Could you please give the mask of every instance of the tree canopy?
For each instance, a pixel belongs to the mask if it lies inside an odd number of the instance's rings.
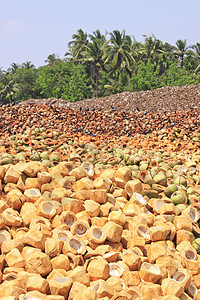
[[[76,33],[72,35],[72,40],[67,43],[68,47],[65,54],[64,58],[60,58],[54,53],[49,54],[45,61],[45,65],[37,68],[33,65],[31,61],[27,61],[20,65],[14,62],[11,65],[7,70],[0,69],[0,103],[8,103],[14,101],[22,101],[31,98],[46,98],[53,97],[65,99],[72,102],[94,97],[101,97],[120,92],[153,89],[164,86],[198,84],[200,83],[200,41],[193,45],[188,45],[186,39],[178,39],[174,45],[160,40],[154,35],[148,36],[144,34],[144,43],[137,41],[133,35],[128,35],[125,30],[101,33],[98,29],[89,34],[82,29],[78,29]]]

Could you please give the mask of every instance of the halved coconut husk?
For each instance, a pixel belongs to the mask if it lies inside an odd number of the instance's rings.
[[[51,174],[47,173],[49,172],[44,172],[44,171],[42,172],[38,172],[37,175],[38,180],[40,184],[40,185],[45,184],[50,182],[51,178]]]
[[[25,233],[29,231],[29,229],[25,227],[21,227],[21,228],[16,229],[18,230],[13,230],[12,233],[13,238],[15,239],[19,239],[24,238],[22,237],[26,234]]]
[[[153,178],[154,183],[157,184],[161,185],[162,186],[167,186],[167,179],[165,173],[166,172],[160,171],[162,172],[158,172]]]
[[[69,227],[69,228],[76,222],[77,218],[75,214],[73,212],[69,211],[66,211],[62,212],[60,216],[61,216],[61,222]]]
[[[158,214],[159,213],[159,209],[162,208],[160,207],[166,203],[161,199],[156,199],[152,198],[150,201],[151,206],[152,204],[153,210],[153,211],[157,213]]]
[[[199,205],[200,201],[200,196],[197,194],[191,194],[193,195],[189,195],[188,199],[189,197],[189,204],[197,208],[198,211],[200,211],[200,203]]]
[[[93,153],[89,152],[91,153],[86,153],[84,156],[85,160],[92,163],[95,161],[95,157]]]
[[[94,250],[88,246],[86,246],[87,253],[84,255],[84,259],[86,260],[91,258],[92,257],[98,256],[102,256],[102,254],[103,254],[101,250],[95,249]]]
[[[144,238],[146,242],[149,242],[150,240],[150,235],[149,228],[147,226],[143,225],[137,225],[135,231],[136,234],[140,237]]]
[[[135,179],[128,181],[125,186],[125,190],[127,193],[130,198],[134,193],[138,193],[141,194],[142,192],[142,184],[140,180],[138,179]]]
[[[0,233],[0,243],[3,243],[4,241],[11,240],[11,234],[6,230],[1,230]]]
[[[11,208],[7,208],[7,209],[3,211],[2,215],[4,219],[6,225],[8,226],[12,226],[19,227],[22,223],[22,219],[19,214],[18,211],[14,210]]]
[[[193,228],[192,233],[196,236],[200,236],[200,230],[199,226],[195,223],[193,223],[192,226]]]
[[[13,272],[3,275],[3,281],[12,281],[17,279],[17,274]]]
[[[74,163],[72,162],[66,161],[65,163],[66,169],[67,167],[69,174],[71,170],[72,171],[74,167]],[[67,156],[68,159],[66,160],[69,160],[69,157]],[[65,159],[62,160],[65,161]]]
[[[24,194],[26,198],[26,201],[34,202],[40,198],[41,194],[39,190],[39,189],[32,188],[30,189],[25,190]]]
[[[158,193],[164,192],[166,188],[165,186],[155,183],[152,184],[152,189],[156,190]]]
[[[155,220],[155,218],[154,214],[149,211],[146,207],[143,207],[142,209],[142,213],[145,218],[147,222],[148,227],[151,227],[153,224]]]
[[[85,173],[88,177],[92,177],[94,174],[94,168],[93,164],[92,164],[89,162],[83,162],[81,165],[81,166]]]
[[[160,268],[157,267],[152,264],[145,262],[141,265],[141,267],[139,273],[140,276],[144,281],[156,283],[161,277],[161,272]]]
[[[70,161],[72,161],[74,163],[79,162],[79,164],[82,160],[79,154],[75,152],[74,152],[70,154]]]
[[[188,260],[196,260],[197,259],[197,255],[195,250],[191,249],[187,249],[185,250],[184,251],[184,257]]]
[[[104,232],[103,228],[93,225],[88,231],[87,236],[89,241],[96,244],[103,244],[105,241],[107,236],[105,230]]]
[[[191,282],[191,275],[187,270],[183,269],[181,269],[177,270],[173,275],[172,278],[183,285],[184,289],[187,289],[189,286]]]
[[[198,292],[197,288],[194,283],[191,282],[187,290],[186,289],[187,294],[193,298],[194,298],[195,294],[196,296]]]
[[[187,207],[182,213],[182,215],[184,215],[188,217],[188,218],[192,220],[192,222],[197,222],[199,219],[199,213],[195,207],[191,206]]]
[[[149,171],[147,170],[141,170],[139,174],[139,179],[143,182],[150,185],[153,183],[153,180],[151,175]]]
[[[69,281],[69,278],[67,277],[57,277],[52,279],[56,281],[59,283],[65,283]]]
[[[77,220],[77,221],[73,223],[70,229],[70,230],[73,236],[74,235],[75,235],[79,237],[84,237],[86,234],[89,228],[89,225],[87,221],[81,220]]]
[[[116,276],[121,277],[123,273],[124,270],[123,269],[119,264],[115,263],[109,263],[109,272],[110,276]]]
[[[56,210],[55,208],[50,201],[44,201],[40,202],[38,206],[37,211],[38,216],[42,216],[48,219],[50,219],[56,214]]]
[[[151,168],[156,167],[160,166],[159,165],[158,161],[156,160],[151,160],[149,167]]]
[[[141,299],[141,294],[139,288],[134,286],[130,286],[132,287],[128,287],[126,290],[126,291],[130,296],[131,294],[132,299]]]
[[[73,253],[74,254],[85,254],[86,250],[86,247],[84,241],[77,238],[73,236],[69,237],[65,242],[63,248],[63,254],[65,254],[69,252]]]
[[[102,256],[109,262],[115,262],[119,255],[119,252],[107,252],[109,253],[106,253]]]
[[[132,251],[137,255],[139,256],[143,256],[143,254],[142,250],[138,247],[132,247],[131,250]]]
[[[134,192],[130,199],[130,203],[131,202],[135,203],[141,207],[145,206],[147,203],[147,202],[142,195],[142,194],[135,192]]]
[[[82,256],[83,255],[78,255],[71,253],[66,253],[65,255],[68,257],[70,265],[70,267],[72,270],[78,266],[83,266],[84,264],[84,260]]]
[[[56,227],[56,230],[53,230],[53,234],[52,237],[56,239],[60,240],[64,242],[68,239],[67,238],[71,237],[72,235],[70,231],[66,230],[58,229],[58,231]]]
[[[179,166],[177,170],[181,175],[185,175],[187,171],[187,167],[184,165],[180,165],[182,166]]]
[[[142,194],[143,196],[147,196],[149,198],[158,198],[158,192],[157,191],[150,188],[145,188],[147,187],[143,188]]]
[[[110,156],[107,154],[103,152],[101,152],[99,156],[99,160],[103,163],[105,163],[109,160]]]
[[[36,224],[43,224],[50,228],[51,230],[51,224],[49,220],[48,219],[41,216],[36,216],[38,217],[35,217],[32,219],[29,227],[31,228],[29,229],[33,228]]]

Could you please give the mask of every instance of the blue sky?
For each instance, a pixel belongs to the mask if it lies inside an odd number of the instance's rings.
[[[98,29],[103,33],[106,31],[110,32],[116,29],[120,30],[125,29],[127,34],[134,35],[137,41],[144,41],[143,34],[151,35],[153,34],[164,42],[168,42],[174,45],[178,39],[187,39],[188,45],[200,42],[200,0],[192,0],[188,1],[184,0],[110,0],[26,0],[0,0],[0,67],[5,70],[14,62],[21,64],[26,61],[30,61],[37,67],[45,64],[45,60],[49,54],[55,53],[62,59],[67,50],[68,42],[72,39],[72,35],[81,28],[89,34]]]

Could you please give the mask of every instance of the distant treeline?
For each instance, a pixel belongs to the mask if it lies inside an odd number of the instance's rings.
[[[80,28],[72,37],[72,41],[68,42],[68,51],[63,59],[59,58],[54,54],[50,54],[45,62],[45,65],[37,68],[30,62],[26,62],[21,65],[14,63],[6,70],[0,69],[0,102],[5,103],[16,101],[22,101],[31,98],[48,98],[53,97],[65,99],[72,102],[94,97],[101,97],[113,94],[128,91],[132,91],[149,90],[165,86],[176,86],[200,84],[200,42],[193,45],[187,45],[187,40],[177,40],[175,46],[157,39],[154,35],[150,36],[144,36],[144,43],[139,42],[132,36],[126,34],[125,30],[120,31],[116,30],[110,33],[102,34],[98,29],[89,35]]]

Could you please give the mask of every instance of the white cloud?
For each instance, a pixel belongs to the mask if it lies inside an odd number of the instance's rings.
[[[7,20],[5,24],[0,27],[0,36],[7,36],[14,33],[18,32],[19,30],[23,28],[23,22],[19,19],[11,19]]]

